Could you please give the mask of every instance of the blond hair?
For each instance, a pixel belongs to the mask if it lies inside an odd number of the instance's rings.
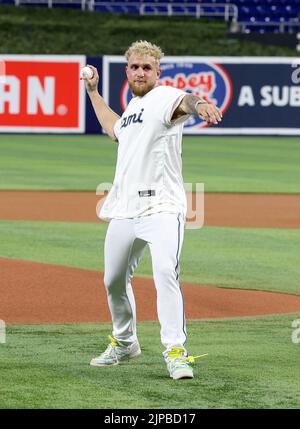
[[[150,56],[154,58],[158,66],[159,66],[160,62],[160,60],[164,55],[160,47],[156,45],[144,40],[140,40],[133,43],[131,45],[127,50],[125,53],[125,56],[128,62],[130,56],[133,54],[141,56]]]

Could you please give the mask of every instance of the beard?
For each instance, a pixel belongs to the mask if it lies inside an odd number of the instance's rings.
[[[150,91],[156,86],[156,82],[154,83],[144,83],[143,85],[139,85],[134,82],[128,82],[130,89],[134,96],[139,96],[141,97],[145,95]]]

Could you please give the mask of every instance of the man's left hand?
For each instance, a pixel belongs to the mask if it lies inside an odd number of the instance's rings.
[[[196,109],[200,118],[208,123],[209,125],[214,124],[218,124],[222,119],[222,113],[220,109],[216,107],[216,105],[212,102],[205,102],[207,103],[202,103],[197,105]]]

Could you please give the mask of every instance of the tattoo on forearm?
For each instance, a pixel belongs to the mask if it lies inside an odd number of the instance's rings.
[[[179,105],[175,110],[172,116],[172,120],[176,120],[178,118],[187,114],[192,115],[199,116],[198,109],[195,107],[197,102],[202,101],[200,102],[207,103],[207,102],[200,97],[192,94],[186,94]]]
[[[198,112],[195,106],[198,101],[203,99],[201,99],[201,98],[192,94],[189,94],[184,97],[184,101],[183,106],[185,113],[194,115],[198,115]]]

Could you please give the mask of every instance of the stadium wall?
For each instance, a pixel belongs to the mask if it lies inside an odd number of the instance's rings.
[[[225,113],[222,123],[217,126],[207,127],[205,123],[199,119],[192,117],[187,121],[184,130],[184,134],[267,135],[300,135],[299,115],[300,99],[300,61],[294,58],[256,57],[164,57],[162,64],[161,84],[175,86],[185,91],[195,93],[215,102]],[[71,56],[61,55],[2,55],[0,59],[0,133],[80,133],[94,134],[102,132],[85,91],[84,84],[79,78],[80,68],[87,63],[97,67],[101,77],[99,85],[105,99],[114,110],[121,114],[132,97],[125,76],[125,59],[120,56],[88,57],[81,55]]]

